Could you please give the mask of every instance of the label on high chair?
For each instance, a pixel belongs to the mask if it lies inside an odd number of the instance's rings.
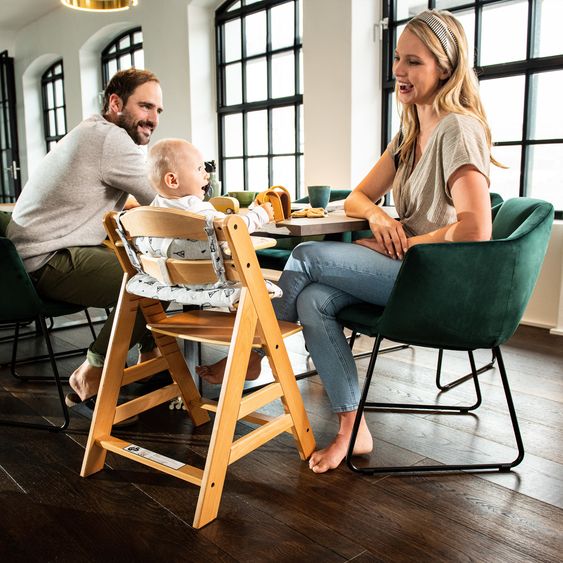
[[[149,450],[133,444],[123,447],[123,450],[158,463],[167,467],[174,469],[179,469],[185,465],[185,464],[168,457]]]

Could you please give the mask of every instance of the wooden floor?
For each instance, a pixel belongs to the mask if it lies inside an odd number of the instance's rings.
[[[320,561],[455,561],[500,562],[561,561],[563,552],[563,453],[562,449],[563,339],[540,329],[522,326],[503,350],[526,448],[525,461],[511,473],[360,477],[343,467],[323,476],[314,475],[298,457],[289,434],[275,440],[230,467],[218,519],[200,531],[191,528],[198,489],[109,453],[106,469],[86,480],[78,476],[90,420],[73,411],[70,429],[61,434],[0,426],[0,561],[168,561]],[[378,464],[442,462],[479,459],[510,460],[514,455],[509,419],[506,413],[497,369],[482,375],[484,403],[476,416],[370,414],[368,422],[377,441],[373,459]],[[192,429],[184,412],[163,406],[143,415],[137,424],[118,432],[153,450],[202,466],[210,428]],[[417,348],[381,356],[371,394],[385,400],[436,400],[434,381],[436,352]],[[16,382],[5,366],[0,369],[0,417],[34,419],[38,413],[52,421],[60,420],[53,384]],[[324,445],[334,434],[336,426],[318,376],[299,383],[318,443]],[[89,344],[88,332],[80,327],[53,333],[59,347]],[[445,378],[468,370],[467,356],[447,353],[444,364]],[[449,403],[468,402],[473,398],[471,382],[447,393]],[[297,371],[306,363],[299,342],[290,343]],[[21,367],[21,373],[48,374],[48,363]],[[59,361],[63,374],[68,375],[83,358]],[[0,344],[0,364],[10,359],[9,344]],[[22,354],[36,346],[33,338],[22,345]],[[371,348],[371,340],[362,337],[356,347]],[[251,427],[240,423],[236,433],[244,434]],[[488,360],[488,353],[479,352],[479,361]],[[360,361],[362,374],[367,366],[367,360]],[[129,391],[139,392],[140,383]]]

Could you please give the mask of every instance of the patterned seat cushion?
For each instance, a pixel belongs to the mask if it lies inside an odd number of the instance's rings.
[[[133,294],[163,301],[173,301],[185,305],[195,305],[205,307],[227,307],[232,308],[239,301],[242,286],[238,283],[228,282],[223,285],[196,286],[173,286],[167,285],[147,274],[137,274],[131,278],[127,284],[127,291]],[[282,296],[282,289],[266,279],[266,286],[271,298],[277,298]]]

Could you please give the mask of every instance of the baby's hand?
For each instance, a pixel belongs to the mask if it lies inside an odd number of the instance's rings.
[[[266,202],[266,203],[260,205],[260,207],[264,209],[267,213],[269,218],[269,222],[272,222],[274,219],[274,212],[272,204],[270,202]]]

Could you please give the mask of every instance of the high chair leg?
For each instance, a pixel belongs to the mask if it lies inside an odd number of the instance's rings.
[[[234,343],[229,350],[226,367],[205,466],[193,524],[194,528],[200,528],[217,517],[220,502],[226,473],[230,460],[231,447],[236,426],[242,393],[257,322],[257,315],[247,291],[243,290],[233,331]]]
[[[129,294],[124,290],[128,276],[124,276],[108,349],[108,355],[105,362],[92,420],[91,427],[81,471],[81,476],[85,477],[102,469],[106,458],[106,450],[99,445],[99,440],[110,435],[117,403],[122,383],[124,368],[128,353],[131,336],[138,308],[139,297]]]
[[[185,406],[192,421],[196,427],[209,422],[209,414],[199,406],[201,403],[201,396],[196,386],[193,378],[188,368],[182,352],[178,344],[176,339],[159,333],[153,332],[153,337],[158,348],[165,359],[170,373],[174,382],[177,384]],[[141,305],[143,312],[148,324],[155,323],[167,317],[160,303],[145,299],[141,301]]]

